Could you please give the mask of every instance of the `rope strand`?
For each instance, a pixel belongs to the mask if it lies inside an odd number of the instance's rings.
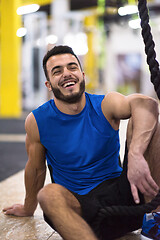
[[[142,35],[145,46],[145,52],[147,56],[147,64],[149,65],[149,69],[151,74],[151,81],[153,84],[158,97],[160,100],[160,75],[159,64],[157,60],[156,59],[156,53],[154,49],[155,48],[155,44],[151,33],[151,29],[149,23],[149,17],[147,4],[146,0],[138,0],[138,6],[139,14],[141,21]]]
[[[160,191],[159,191],[155,198],[150,202],[142,205],[132,206],[107,206],[103,208],[100,209],[96,218],[94,222],[94,227],[99,237],[100,235],[101,237],[100,226],[101,224],[104,219],[110,219],[110,217],[119,216],[133,216],[138,217],[142,216],[146,213],[149,213],[157,208],[160,204]]]

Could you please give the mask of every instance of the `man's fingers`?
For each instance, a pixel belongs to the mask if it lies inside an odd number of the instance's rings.
[[[12,205],[11,207],[7,207],[2,210],[4,212],[5,212],[13,208]]]
[[[156,196],[157,192],[158,191],[155,191],[147,181],[143,181],[142,184],[144,191],[143,190],[142,192],[140,187],[139,189],[143,194],[147,196],[152,197]]]
[[[15,209],[12,207],[7,207],[9,208],[4,208],[3,211],[5,215],[14,215]]]
[[[18,207],[22,205],[18,204],[15,204],[9,207],[5,207],[3,210],[4,214],[9,215],[15,215],[16,211],[16,209],[20,208]]]
[[[24,208],[24,205],[20,204],[14,204],[13,206],[6,208],[3,209],[4,214],[7,215],[12,215],[22,217],[26,217],[33,216],[33,214],[29,213],[26,212]]]
[[[3,212],[5,213],[3,214],[8,215],[14,215],[14,210],[12,209],[10,209]]]
[[[139,189],[141,193],[149,197],[155,197],[157,194],[159,190],[159,188],[157,184],[155,182],[151,176],[152,175],[148,175],[147,178],[143,179],[143,181],[138,183],[137,185],[133,184],[131,184],[131,189],[132,193],[135,203],[139,204],[138,203],[140,202],[138,193],[138,189]]]
[[[147,180],[151,187],[153,191],[157,194],[159,190],[159,187],[156,183],[151,176],[152,175],[148,175],[147,178]]]
[[[136,204],[139,204],[140,200],[139,199],[137,187],[133,184],[131,184],[131,190],[134,200]]]
[[[159,190],[159,188],[157,184],[155,182],[149,174],[145,179],[142,180],[141,184],[138,184],[137,186],[138,188],[141,192],[142,193],[147,196],[152,197],[156,196]]]

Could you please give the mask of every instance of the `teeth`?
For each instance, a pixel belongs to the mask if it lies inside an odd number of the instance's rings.
[[[67,83],[66,83],[62,86],[65,88],[70,85],[75,85],[75,82],[69,82]]]

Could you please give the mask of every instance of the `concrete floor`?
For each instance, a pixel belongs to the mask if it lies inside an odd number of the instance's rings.
[[[24,189],[24,170],[23,170],[9,177],[6,175],[6,179],[0,182],[0,240],[62,240],[58,233],[54,231],[44,222],[42,212],[39,205],[33,217],[23,217],[23,218],[11,216],[7,216],[1,211],[5,207],[10,206],[16,203],[23,203],[25,194]],[[0,143],[9,141],[10,143],[18,141],[24,144],[24,136],[19,134],[23,133],[23,130],[16,135],[18,136],[5,135],[7,130],[4,131],[4,128],[1,128],[0,135]],[[131,233],[118,240],[140,240],[140,230],[135,233]],[[123,138],[125,131],[126,126],[125,122],[124,122],[120,131],[122,147],[121,150],[121,154],[123,157],[124,147],[124,138]],[[1,150],[3,150],[5,156],[1,155],[1,165],[4,166],[5,158],[9,151],[10,151],[10,157],[8,155],[7,159],[11,157],[12,161],[13,155],[11,150],[5,150],[4,150],[2,146]],[[49,174],[47,173],[46,184],[50,182]],[[13,132],[9,131],[7,133],[14,133],[18,131]],[[16,151],[19,152],[19,146]],[[13,166],[9,164],[10,168]],[[15,163],[16,159],[12,162]],[[2,145],[6,147],[6,144]],[[9,172],[12,174],[12,171]],[[5,136],[7,137],[5,140]],[[8,170],[8,164],[7,167]]]
[[[7,216],[1,211],[5,207],[10,206],[15,203],[23,203],[24,195],[24,182],[23,178],[24,174],[24,171],[20,171],[20,172],[1,182],[0,183],[0,191],[1,195],[0,200],[0,210],[1,208],[0,217],[0,240],[62,240],[62,238],[45,223],[43,219],[42,211],[38,205],[38,207],[33,217],[21,217]],[[135,233],[131,233],[119,239],[120,240],[140,240],[140,230]],[[46,185],[50,181],[49,174],[47,174]]]
[[[51,239],[49,240],[57,239],[61,239],[57,233],[55,232],[44,222],[42,212],[39,206],[38,207],[35,213],[34,217],[21,217],[7,216],[1,211],[0,214],[0,240],[44,240]],[[0,208],[1,210],[5,207],[10,206],[15,203],[23,203],[24,197],[24,182],[23,178],[24,174],[24,171],[20,171],[20,172],[1,182],[0,183],[0,189],[1,194],[0,201]]]

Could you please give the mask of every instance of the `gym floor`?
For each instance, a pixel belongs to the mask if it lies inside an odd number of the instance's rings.
[[[24,198],[25,194],[24,185],[24,168],[27,161],[27,156],[25,148],[25,130],[24,128],[25,115],[20,119],[0,119],[0,184],[0,240],[59,240],[63,239],[44,222],[43,217],[42,211],[38,205],[38,207],[33,217],[25,217],[21,218],[12,216],[7,216],[3,214],[2,209],[15,203],[23,203]],[[136,231],[138,232],[131,233],[118,240],[140,240],[140,230]],[[122,130],[120,130],[122,145],[124,145],[123,138],[126,127],[125,121],[121,126]],[[50,182],[49,174],[47,172],[46,184]],[[122,155],[124,150],[122,146],[122,148]]]

